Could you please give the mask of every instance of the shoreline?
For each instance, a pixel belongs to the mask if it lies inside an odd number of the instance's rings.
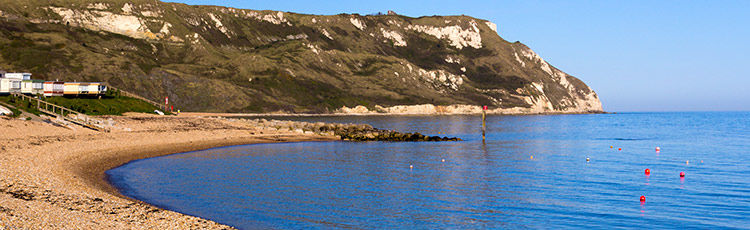
[[[104,117],[113,120],[119,128],[106,134],[79,127],[67,128],[36,121],[24,121],[17,119],[0,118],[0,127],[11,132],[0,133],[0,165],[5,169],[0,172],[0,228],[43,229],[77,228],[94,229],[110,228],[185,229],[231,229],[232,227],[201,218],[163,209],[123,195],[107,180],[105,171],[135,160],[218,147],[249,144],[309,141],[335,141],[341,138],[328,133],[315,133],[292,129],[293,122],[262,122],[242,119],[157,116],[142,114]]]
[[[249,117],[320,117],[351,116],[478,116],[482,113],[435,113],[431,114],[425,113],[331,113],[327,114],[307,113],[223,113],[201,112],[182,112],[177,116],[186,117]],[[525,116],[548,115],[570,115],[593,114],[612,114],[617,112],[608,112],[600,111],[598,112],[551,112],[529,113],[487,113],[487,115],[496,116]]]
[[[167,146],[162,145],[156,146],[138,146],[138,150],[104,150],[115,154],[114,155],[105,157],[82,161],[71,160],[70,164],[76,169],[75,173],[86,181],[91,186],[119,197],[136,201],[143,202],[142,201],[128,197],[120,193],[120,191],[109,182],[106,175],[106,171],[116,168],[137,160],[142,160],[151,158],[221,147],[226,147],[242,145],[273,143],[307,142],[322,141],[336,141],[341,139],[336,138],[320,137],[292,136],[275,136],[279,139],[272,140],[268,138],[260,137],[247,139],[243,138],[205,141],[197,143],[186,142],[180,143],[174,143]]]

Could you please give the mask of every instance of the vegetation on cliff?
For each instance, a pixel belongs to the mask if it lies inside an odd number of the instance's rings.
[[[581,112],[602,111],[597,94],[580,80],[553,67],[520,42],[508,42],[498,36],[496,24],[467,16],[438,16],[414,18],[398,15],[365,16],[353,14],[323,16],[271,11],[259,11],[213,6],[195,6],[151,0],[126,1],[116,0],[85,1],[67,0],[38,1],[22,0],[18,1],[0,0],[0,70],[33,72],[36,78],[55,80],[102,81],[160,102],[166,95],[177,106],[186,110],[217,112],[267,112],[326,113],[360,105],[367,107],[428,104],[441,105],[486,105],[498,109],[522,108],[530,112]]]

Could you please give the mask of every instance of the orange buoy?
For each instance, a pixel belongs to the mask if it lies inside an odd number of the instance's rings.
[[[613,146],[610,146],[610,148],[613,148]]]
[[[410,165],[410,169],[413,169],[413,165]]]
[[[680,177],[685,177],[685,173],[684,172],[680,172],[679,176],[680,174]]]
[[[531,159],[533,160],[533,155],[531,155],[530,158]]]
[[[645,196],[642,195],[640,198],[641,203],[642,202],[645,202],[646,199]]]
[[[650,169],[646,168],[648,169],[645,169],[645,175],[650,175]]]
[[[591,160],[587,157],[586,160],[588,162]]]

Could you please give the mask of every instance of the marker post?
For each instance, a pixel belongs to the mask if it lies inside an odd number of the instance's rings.
[[[482,115],[482,138],[483,142],[485,140],[486,126],[486,115],[487,105],[483,106]]]

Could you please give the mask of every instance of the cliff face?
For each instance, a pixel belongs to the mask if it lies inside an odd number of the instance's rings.
[[[552,66],[523,44],[507,42],[497,35],[497,24],[466,16],[440,16],[413,18],[396,15],[366,16],[344,14],[328,16],[308,15],[271,11],[260,11],[211,6],[193,6],[155,1],[131,1],[107,0],[96,2],[69,0],[37,1],[0,1],[0,69],[33,72],[35,78],[87,81],[101,81],[155,100],[169,96],[172,102],[185,110],[235,112],[307,112],[318,113],[339,112],[450,113],[477,112],[480,105],[489,105],[494,113],[599,112],[603,108],[595,92],[578,79]]]

